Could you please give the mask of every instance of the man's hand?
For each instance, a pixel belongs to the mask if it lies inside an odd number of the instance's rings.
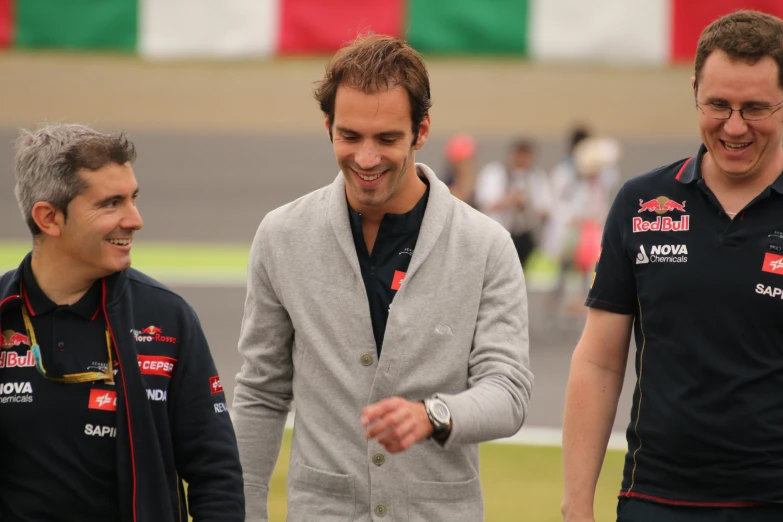
[[[399,397],[392,397],[368,406],[362,411],[361,424],[366,430],[365,435],[367,439],[376,439],[390,453],[398,453],[406,450],[416,443],[429,437],[433,432],[433,428],[422,402],[412,402]]]

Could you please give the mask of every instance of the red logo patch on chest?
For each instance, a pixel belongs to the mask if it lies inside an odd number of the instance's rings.
[[[764,259],[762,269],[764,272],[775,273],[773,274],[783,275],[783,255],[768,253],[766,253]]]
[[[138,355],[138,361],[140,370],[142,374],[163,376],[171,378],[176,368],[177,363],[177,359],[164,356]]]
[[[391,285],[391,289],[395,290],[399,290],[403,284],[406,273],[401,271],[395,270],[393,277],[393,280]]]
[[[95,389],[90,390],[89,409],[94,409],[106,411],[117,411],[116,402],[117,396],[116,391]]]

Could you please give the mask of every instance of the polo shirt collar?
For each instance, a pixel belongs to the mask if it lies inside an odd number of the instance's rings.
[[[680,183],[688,184],[702,180],[701,169],[703,158],[707,151],[706,146],[702,143],[696,156],[688,159],[679,170],[676,178]],[[783,172],[777,178],[769,187],[781,194],[783,194]]]
[[[22,295],[31,316],[43,315],[52,311],[58,307],[43,291],[38,284],[32,270],[31,263],[31,257],[28,256],[23,263],[22,270]],[[72,312],[79,316],[88,320],[92,320],[97,316],[100,309],[102,296],[101,281],[97,279],[81,299],[67,308]]]
[[[418,231],[421,227],[428,200],[430,190],[430,186],[428,180],[422,177],[422,181],[427,185],[425,192],[413,209],[403,214],[394,214],[388,213],[384,215],[382,222],[386,236],[395,236]],[[348,206],[352,228],[357,228],[361,231],[361,215],[349,205]]]

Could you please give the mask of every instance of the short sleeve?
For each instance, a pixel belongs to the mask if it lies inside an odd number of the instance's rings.
[[[637,299],[636,284],[632,261],[625,247],[625,238],[631,225],[627,215],[628,204],[626,194],[627,190],[625,185],[618,193],[609,212],[604,229],[601,244],[601,249],[592,282],[586,302],[586,306],[621,314],[635,314]]]

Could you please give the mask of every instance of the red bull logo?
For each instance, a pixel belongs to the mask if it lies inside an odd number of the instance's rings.
[[[152,335],[160,334],[162,333],[162,329],[156,326],[152,325],[141,330],[141,334]]]
[[[647,221],[640,217],[635,217],[632,219],[633,231],[635,233],[639,232],[656,231],[670,232],[689,231],[689,215],[683,215],[679,220],[675,220],[667,216],[662,217],[658,216],[655,221]]]
[[[664,196],[660,196],[656,198],[646,201],[640,199],[639,202],[640,207],[637,213],[650,212],[654,212],[660,215],[674,211],[685,212],[685,207],[686,201],[679,203]]]
[[[20,368],[35,367],[35,359],[32,350],[28,350],[25,355],[21,356],[16,351],[0,351],[0,368]]]
[[[2,334],[3,339],[2,348],[6,349],[23,345],[28,346],[30,345],[29,339],[26,335],[16,332],[12,330],[5,330]]]

